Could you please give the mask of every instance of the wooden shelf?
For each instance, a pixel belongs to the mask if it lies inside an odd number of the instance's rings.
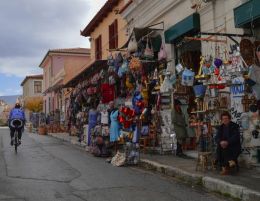
[[[219,111],[229,111],[229,109],[225,108],[220,108],[216,109],[212,109],[203,111],[194,111],[190,113],[192,114],[203,113],[207,113]]]
[[[210,86],[217,86],[221,85],[230,86],[243,85],[243,83],[214,83],[216,84],[210,83],[203,83],[203,85]]]

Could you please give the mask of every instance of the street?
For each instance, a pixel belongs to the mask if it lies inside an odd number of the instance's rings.
[[[128,201],[132,200],[141,201],[178,201],[198,201],[214,201],[225,200],[224,198],[191,187],[176,181],[172,178],[168,178],[149,172],[144,171],[138,168],[130,167],[114,167],[102,158],[96,158],[86,152],[82,149],[48,136],[42,136],[35,134],[30,134],[24,133],[22,140],[22,144],[18,149],[18,154],[15,154],[14,148],[10,146],[9,128],[0,128],[0,201],[54,201],[58,200],[75,201]]]

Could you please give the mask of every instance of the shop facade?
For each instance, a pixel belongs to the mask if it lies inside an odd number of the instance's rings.
[[[193,135],[198,143],[198,127],[193,125],[200,125],[200,123],[191,123],[195,117],[200,117],[202,122],[206,123],[207,119],[211,119],[210,124],[207,128],[207,134],[213,138],[216,133],[217,127],[220,123],[220,114],[225,111],[229,111],[232,116],[232,120],[240,125],[241,131],[241,140],[243,147],[242,157],[248,162],[256,164],[259,163],[259,144],[259,140],[252,135],[252,130],[248,129],[242,128],[243,115],[249,111],[249,105],[257,105],[258,95],[258,89],[256,88],[249,93],[245,90],[247,86],[244,74],[249,73],[249,66],[253,65],[257,59],[255,54],[259,38],[259,30],[258,26],[259,16],[257,9],[257,1],[235,1],[231,0],[227,1],[192,1],[188,0],[184,1],[173,0],[171,1],[154,1],[151,3],[147,1],[138,1],[132,2],[121,13],[128,23],[128,29],[130,33],[135,28],[142,28],[147,27],[164,29],[157,31],[151,35],[160,34],[165,42],[165,48],[167,55],[168,66],[170,66],[174,69],[176,80],[172,94],[172,104],[175,98],[181,100],[182,110],[185,114],[185,123],[188,125],[186,131],[190,138],[189,143],[183,146],[189,149],[199,148],[193,144]],[[222,86],[214,85],[216,80],[207,80],[207,76],[212,78],[221,74],[224,74],[219,82]],[[194,77],[194,83],[190,85],[181,79]],[[218,100],[210,99],[211,93],[218,92]],[[196,87],[205,92],[202,99],[201,94],[196,94]],[[212,67],[211,73],[215,76],[205,75],[210,73],[205,66]],[[259,121],[255,120],[254,129],[258,129]],[[215,72],[214,68],[218,68],[222,66],[222,72]],[[164,112],[169,114],[169,110]],[[202,144],[201,149],[205,149]],[[231,84],[228,80],[232,80]],[[227,64],[228,59],[230,64]]]
[[[257,58],[256,51],[259,38],[253,33],[258,33],[257,22],[252,32],[236,21],[237,17],[236,11],[244,2],[229,0],[212,1],[168,0],[162,1],[108,1],[80,34],[91,40],[91,57],[93,61],[85,69],[66,84],[64,88],[73,88],[70,96],[67,116],[70,120],[71,133],[78,135],[80,141],[84,140],[91,148],[94,155],[108,155],[107,149],[111,144],[115,150],[124,147],[125,159],[135,163],[139,155],[139,149],[157,151],[161,153],[178,152],[185,150],[195,150],[199,153],[203,152],[214,153],[216,148],[215,138],[218,127],[221,123],[220,119],[222,112],[229,112],[232,116],[232,120],[240,126],[242,148],[242,156],[247,162],[257,164],[259,159],[259,140],[257,134],[259,130],[259,115],[257,109],[259,103],[258,80],[251,75],[256,71]],[[120,162],[121,154],[116,154],[115,163]],[[109,104],[113,101],[114,107]]]
[[[67,92],[62,88],[66,81],[71,79],[80,69],[81,71],[83,66],[90,61],[90,54],[89,49],[83,48],[72,48],[70,49],[63,49],[49,50],[46,54],[39,66],[43,69],[43,111],[45,114],[47,124],[51,124],[64,125],[65,121],[66,121],[65,116],[65,103]]]

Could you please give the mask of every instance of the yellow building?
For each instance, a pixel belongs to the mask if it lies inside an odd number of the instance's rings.
[[[126,42],[128,38],[126,34],[126,30],[127,26],[126,22],[119,13],[127,4],[127,2],[123,0],[108,0],[104,5],[98,12],[84,29],[81,33],[81,35],[88,38],[90,42],[91,59],[90,64],[86,65],[84,69],[78,73],[79,74],[65,84],[65,88],[75,87],[78,83],[87,77],[91,77],[93,73],[101,69],[107,65],[106,61],[111,51],[114,51],[123,46]]]
[[[115,49],[119,48],[123,46],[127,40],[126,31],[126,21],[120,16],[119,12],[125,5],[125,0],[108,0],[105,4],[94,17],[81,33],[82,36],[89,37],[91,45],[91,60],[106,60],[110,49]]]

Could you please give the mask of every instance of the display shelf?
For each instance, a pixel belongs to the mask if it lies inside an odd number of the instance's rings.
[[[243,83],[203,83],[203,85],[210,86],[216,86],[225,85],[226,87],[231,86],[243,85]]]
[[[191,114],[204,113],[206,113],[206,111],[195,111],[191,112]]]
[[[229,111],[229,109],[225,108],[220,108],[216,109],[212,109],[200,111],[194,111],[190,113],[192,114],[203,113],[207,113],[219,111]]]

